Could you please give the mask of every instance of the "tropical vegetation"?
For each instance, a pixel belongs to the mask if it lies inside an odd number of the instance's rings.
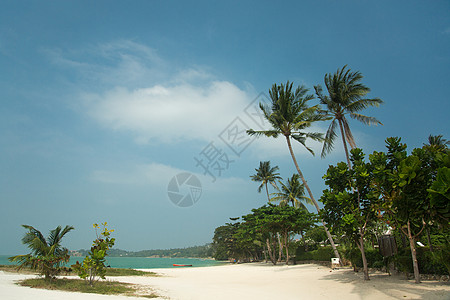
[[[22,239],[22,243],[26,245],[31,251],[29,254],[10,257],[9,260],[18,264],[20,269],[26,267],[36,270],[40,274],[45,277],[45,280],[49,281],[53,280],[56,276],[64,270],[63,264],[69,262],[69,254],[68,249],[62,246],[62,240],[64,236],[74,229],[74,227],[68,225],[63,228],[59,226],[52,230],[50,232],[46,239],[39,230],[29,225],[22,225],[27,231]]]
[[[270,107],[259,104],[264,116],[272,128],[268,130],[257,131],[250,129],[246,132],[251,136],[264,136],[274,138],[281,136],[285,138],[291,157],[302,182],[308,193],[310,199],[318,213],[320,208],[299,166],[291,144],[291,140],[295,140],[305,147],[312,155],[315,152],[305,144],[308,139],[316,141],[323,141],[323,133],[311,132],[304,131],[312,126],[315,122],[329,119],[320,113],[320,105],[309,106],[309,102],[315,97],[308,93],[308,89],[304,86],[299,86],[293,91],[293,84],[288,81],[286,85],[282,84],[278,85],[274,84],[269,92],[270,98],[272,103]],[[340,257],[335,245],[334,240],[323,222],[323,224],[329,240],[335,252],[336,257]]]
[[[408,154],[400,138],[388,138],[386,142],[387,152],[374,152],[366,157],[364,151],[356,147],[356,141],[351,131],[348,117],[359,121],[366,125],[383,125],[377,118],[360,113],[365,109],[379,106],[383,103],[382,99],[366,97],[371,90],[361,82],[363,77],[361,73],[345,66],[332,74],[325,74],[326,94],[319,84],[314,87],[319,104],[309,104],[314,98],[303,85],[293,90],[293,83],[274,84],[269,91],[271,105],[260,104],[260,108],[270,128],[266,130],[249,129],[247,133],[252,136],[284,137],[291,157],[297,172],[285,181],[268,176],[264,179],[260,171],[269,167],[270,161],[262,162],[251,179],[260,182],[259,193],[266,186],[267,204],[216,229],[213,240],[214,258],[240,262],[262,260],[278,263],[283,259],[288,263],[291,255],[300,260],[340,258],[343,263],[351,263],[356,271],[362,266],[365,280],[369,280],[369,267],[382,268],[388,271],[393,266],[400,271],[414,274],[415,282],[420,283],[420,272],[430,272],[438,274],[449,274],[450,238],[449,230],[450,210],[450,173],[449,142],[441,135],[429,135],[427,143]],[[340,132],[346,161],[330,166],[323,178],[327,187],[319,198],[324,208],[320,208],[299,166],[291,141],[297,141],[313,154],[313,149],[305,144],[308,139],[322,142],[322,159],[333,149],[335,141]],[[307,131],[314,123],[332,120],[324,137],[321,133]],[[306,204],[314,204],[318,215],[309,214]],[[382,242],[387,239],[393,242],[387,252]],[[277,190],[269,195],[267,187],[269,182]],[[278,167],[273,171],[279,178]],[[322,223],[318,228],[317,222]]]
[[[310,213],[303,209],[299,209],[289,205],[277,206],[270,203],[259,208],[252,209],[252,213],[242,216],[242,222],[227,223],[224,225],[216,228],[213,239],[214,258],[221,260],[226,260],[244,262],[264,260],[269,260],[275,265],[283,259],[287,264],[295,251],[293,241],[296,234],[304,234],[309,228],[313,227],[317,220],[314,214]],[[234,219],[231,221],[238,221]]]
[[[107,255],[107,251],[114,246],[115,238],[110,237],[111,233],[115,230],[108,230],[107,225],[107,221],[101,224],[103,228],[101,228],[97,223],[93,224],[94,230],[95,228],[97,238],[93,242],[89,255],[85,257],[85,258],[81,264],[77,261],[72,267],[77,273],[79,277],[86,280],[91,286],[100,279],[105,279],[106,271],[105,258]],[[99,234],[98,230],[101,230]]]

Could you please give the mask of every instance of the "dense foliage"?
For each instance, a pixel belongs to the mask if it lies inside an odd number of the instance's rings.
[[[221,260],[241,261],[241,262],[265,259],[271,261],[274,265],[283,259],[288,262],[293,252],[292,245],[293,237],[297,234],[302,234],[312,227],[317,220],[314,214],[310,213],[305,210],[286,205],[282,206],[276,206],[272,204],[268,204],[252,210],[252,213],[242,216],[242,222],[228,223],[220,227],[216,228],[213,240],[214,258]]]
[[[351,151],[352,170],[346,163],[340,163],[335,166],[330,166],[324,178],[329,189],[325,190],[321,199],[324,204],[324,208],[321,215],[330,226],[333,233],[352,239],[361,251],[361,256],[367,279],[367,263],[363,246],[370,241],[366,237],[367,230],[374,229],[381,222],[389,225],[391,230],[407,238],[409,243],[409,251],[404,242],[396,258],[398,265],[402,266],[405,260],[398,257],[405,257],[404,253],[410,253],[416,283],[420,281],[420,270],[417,252],[417,243],[424,232],[427,232],[428,242],[431,251],[436,246],[432,255],[423,254],[422,258],[427,256],[434,261],[441,260],[441,264],[447,265],[445,257],[448,253],[449,200],[450,199],[448,170],[450,166],[450,153],[445,146],[440,148],[425,145],[421,148],[416,148],[408,156],[406,144],[402,144],[400,138],[388,138],[386,142],[387,152],[375,152],[369,156],[369,161],[365,163],[363,153],[359,148]],[[431,237],[432,232],[441,236],[441,242],[433,244]],[[400,269],[409,270],[410,268],[401,267]]]
[[[352,150],[350,159],[354,168],[350,168],[346,163],[342,162],[328,168],[327,174],[324,176],[325,182],[329,189],[323,191],[323,194],[320,200],[324,205],[320,215],[328,225],[332,233],[342,236],[346,236],[351,242],[355,244],[360,251],[363,264],[365,281],[369,279],[367,261],[364,248],[366,234],[376,223],[378,215],[379,197],[372,184],[372,166],[364,161],[364,155],[360,149],[357,148]]]

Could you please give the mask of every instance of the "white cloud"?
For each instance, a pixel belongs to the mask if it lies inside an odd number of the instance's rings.
[[[148,185],[157,186],[166,185],[172,177],[181,172],[187,172],[184,170],[167,165],[156,163],[152,163],[150,164],[145,164],[123,167],[118,170],[97,170],[92,172],[90,179],[93,181],[109,184],[136,185]]]
[[[82,111],[108,129],[130,133],[138,144],[173,143],[193,140],[205,143],[216,140],[219,134],[237,117],[242,118],[249,127],[257,129],[254,122],[245,115],[244,110],[256,96],[252,86],[248,85],[243,89],[230,82],[216,79],[208,68],[199,66],[175,67],[158,56],[155,50],[132,41],[121,40],[91,47],[77,52],[63,53],[59,50],[46,51],[56,64],[73,69],[89,80],[103,83],[98,86],[91,86],[89,90],[83,91],[79,97],[82,101]],[[284,156],[289,153],[285,142],[281,136],[279,139],[259,138],[250,147],[252,154],[262,157]],[[296,155],[311,155],[304,147],[295,142],[294,148]],[[315,150],[316,155],[320,155],[321,144],[310,141],[306,144]],[[311,131],[326,132],[325,125],[311,129]]]
[[[109,86],[142,86],[150,82],[166,80],[168,73],[168,66],[164,60],[160,58],[155,50],[135,42],[128,40],[120,40],[109,43],[105,43],[80,49],[76,49],[64,50],[56,48],[50,49],[46,48],[41,50],[49,59],[52,63],[60,67],[73,72],[76,74],[77,85],[81,83],[89,85],[95,88]],[[75,79],[71,77],[71,82]]]
[[[82,100],[81,110],[106,128],[131,133],[137,143],[158,142],[169,143],[188,140],[197,140],[208,141],[217,136],[253,99],[251,88],[247,86],[245,91],[229,81],[217,80],[207,67],[195,66],[175,66],[159,57],[155,50],[132,41],[123,40],[94,46],[78,51],[73,50],[65,53],[59,49],[44,50],[53,63],[75,72],[82,83],[83,90],[78,92],[77,98]]]
[[[135,136],[136,140],[142,143],[154,140],[167,143],[193,139],[204,140],[209,140],[217,136],[232,119],[242,111],[249,98],[247,94],[231,83],[224,81],[212,81],[206,86],[201,87],[188,84],[183,84],[172,86],[155,85],[151,87],[132,90],[122,87],[115,88],[107,91],[102,94],[90,94],[84,95],[85,107],[88,114],[107,128],[131,132]]]
[[[217,180],[213,182],[211,177],[203,175],[202,173],[192,172],[167,165],[156,163],[151,163],[118,168],[114,170],[94,170],[90,176],[90,180],[102,183],[116,185],[122,185],[151,186],[159,188],[163,187],[165,188],[173,177],[180,173],[188,172],[196,176],[201,182],[203,188],[217,191],[217,190],[225,192],[230,189],[234,188],[238,185],[243,185],[248,184],[248,180],[236,177],[217,177]]]

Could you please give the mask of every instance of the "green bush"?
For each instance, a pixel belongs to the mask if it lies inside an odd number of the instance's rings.
[[[448,261],[450,246],[443,246],[441,247],[434,247],[436,248],[434,252],[431,252],[428,247],[420,247],[416,249],[417,257],[419,268],[419,273],[425,274],[449,275]],[[399,252],[394,256],[394,260],[399,271],[409,273],[413,273],[413,267],[411,253],[409,246],[408,248],[399,249]]]
[[[362,267],[362,262],[361,255],[360,251],[356,248],[346,248],[348,247],[341,249],[340,253],[346,260],[350,261],[353,266]]]
[[[383,257],[380,253],[378,249],[367,249],[365,252],[367,261],[370,268],[380,268],[384,266],[384,262]]]
[[[373,249],[369,248],[365,249],[365,253],[367,262],[369,268],[382,268],[385,264],[383,258],[378,249]],[[356,248],[346,248],[341,250],[341,253],[345,259],[349,260],[352,264],[358,266],[356,267],[362,268],[363,266],[361,254],[360,250]]]
[[[332,247],[330,246],[320,247],[316,250],[309,251],[305,251],[303,246],[301,246],[297,248],[296,255],[296,260],[300,261],[303,260],[325,261],[331,261],[331,258],[334,257],[334,253]]]

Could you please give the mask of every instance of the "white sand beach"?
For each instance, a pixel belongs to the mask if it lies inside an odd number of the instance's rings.
[[[449,282],[427,281],[419,284],[406,280],[400,276],[391,276],[381,273],[371,273],[371,281],[365,282],[361,279],[362,273],[355,273],[349,269],[332,270],[326,267],[310,264],[291,266],[274,266],[262,264],[243,264],[196,268],[150,269],[161,277],[109,277],[109,279],[138,284],[151,289],[162,297],[158,299],[211,299],[215,300],[224,299],[367,299],[424,299],[431,300],[450,299],[450,286]],[[15,281],[32,276],[0,272],[0,299],[31,299],[36,300],[59,299],[79,300],[84,299],[143,299],[123,296],[111,296],[65,292],[33,289],[16,285]]]

